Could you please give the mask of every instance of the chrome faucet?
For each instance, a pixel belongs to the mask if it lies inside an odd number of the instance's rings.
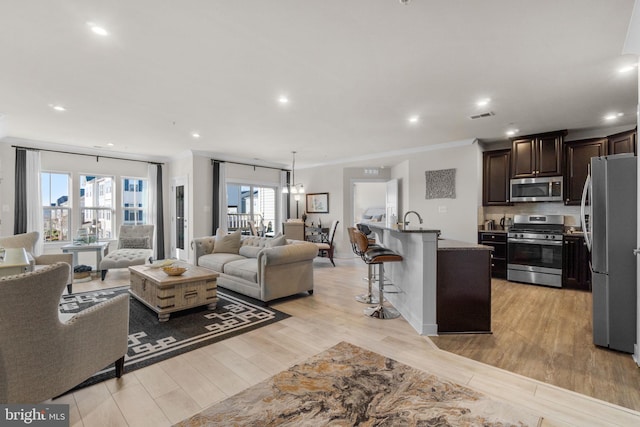
[[[415,211],[408,211],[404,214],[403,219],[403,223],[405,227],[409,225],[409,221],[406,220],[408,214],[413,213],[418,217],[420,225],[421,223],[422,225],[423,221],[420,215]]]

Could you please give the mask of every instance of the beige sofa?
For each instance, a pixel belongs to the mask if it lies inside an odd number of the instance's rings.
[[[266,302],[304,292],[313,293],[313,261],[318,251],[316,245],[303,241],[287,240],[282,236],[271,238],[252,236],[240,236],[239,231],[228,235],[218,235],[197,238],[192,241],[196,265],[208,268],[219,273],[218,286],[223,287],[247,296]]]

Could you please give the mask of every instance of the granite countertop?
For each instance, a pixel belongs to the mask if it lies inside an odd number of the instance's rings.
[[[389,227],[382,223],[377,224],[373,223],[368,223],[366,224],[369,228],[373,228],[386,230],[403,233],[435,233],[440,234],[441,231],[437,229],[432,229],[414,226],[404,227],[398,224],[397,228]]]
[[[494,249],[490,246],[473,243],[447,239],[438,239],[438,251],[471,250],[492,250]]]
[[[485,229],[484,230],[482,226],[479,226],[478,229],[479,232],[483,232],[498,233],[507,233],[508,231],[508,229],[493,229],[491,230]]]

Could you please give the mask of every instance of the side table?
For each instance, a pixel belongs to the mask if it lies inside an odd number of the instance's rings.
[[[19,274],[29,271],[31,267],[26,250],[23,248],[6,248],[0,260],[0,276],[5,276]]]
[[[96,271],[99,271],[100,265],[102,258],[108,254],[109,246],[109,242],[99,242],[91,244],[68,244],[61,247],[63,253],[72,253],[73,257],[73,267],[79,264],[78,259],[78,252],[95,252],[97,264],[96,265]]]

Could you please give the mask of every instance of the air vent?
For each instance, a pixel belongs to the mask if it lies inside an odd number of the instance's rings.
[[[491,112],[487,112],[476,115],[470,116],[470,119],[475,119],[484,118],[492,116],[496,115],[495,114],[494,112],[490,111]]]

